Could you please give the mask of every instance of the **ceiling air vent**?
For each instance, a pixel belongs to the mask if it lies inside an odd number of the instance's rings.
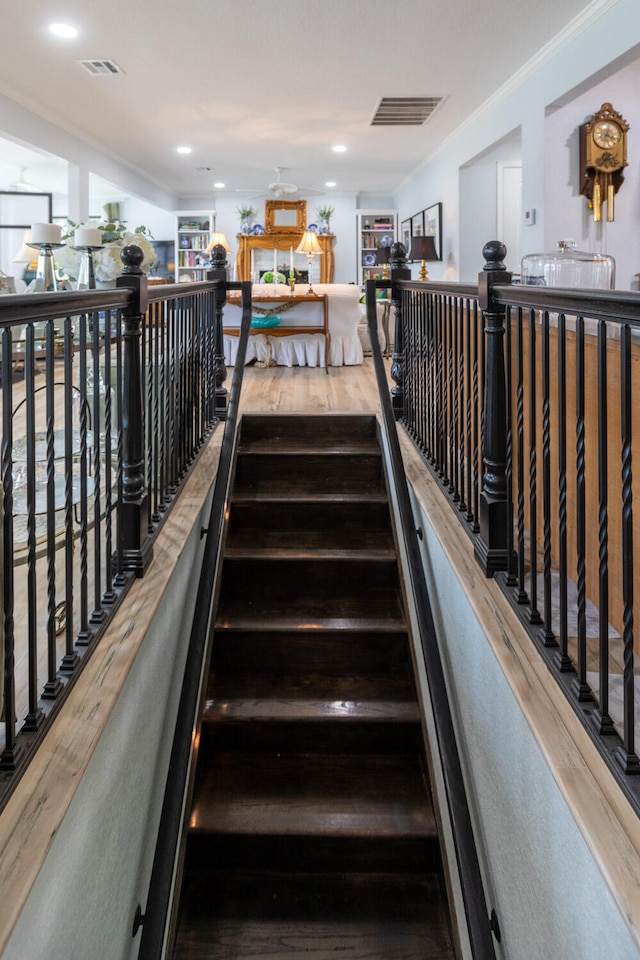
[[[122,69],[112,60],[105,59],[99,60],[83,60],[77,61],[91,76],[109,76],[123,73]]]
[[[380,102],[371,122],[371,125],[421,125],[427,120],[445,97],[383,97]]]

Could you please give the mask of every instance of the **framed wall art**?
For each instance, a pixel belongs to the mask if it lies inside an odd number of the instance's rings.
[[[415,237],[424,235],[424,211],[422,211],[411,218],[411,236]]]
[[[407,254],[409,253],[411,242],[411,228],[412,222],[410,218],[401,222],[401,226],[400,239],[404,246]]]
[[[435,241],[435,246],[439,260],[442,260],[442,203],[437,203],[427,208],[423,211],[424,219],[424,234],[428,236],[433,236]]]

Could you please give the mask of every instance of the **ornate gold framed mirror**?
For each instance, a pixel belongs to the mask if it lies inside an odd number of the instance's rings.
[[[281,233],[303,233],[306,227],[306,201],[266,200],[265,205],[265,230],[266,234]]]

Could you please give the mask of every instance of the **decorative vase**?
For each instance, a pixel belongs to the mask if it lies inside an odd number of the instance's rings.
[[[322,220],[319,230],[319,233],[325,235],[330,233],[330,226],[328,220]]]
[[[250,221],[245,219],[241,220],[240,231],[242,235],[248,235],[251,231]]]

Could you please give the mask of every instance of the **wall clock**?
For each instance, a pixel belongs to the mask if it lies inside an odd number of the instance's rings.
[[[607,203],[607,221],[614,221],[614,198],[624,179],[622,172],[627,163],[627,133],[629,125],[610,103],[604,103],[599,111],[580,127],[580,159],[582,183],[580,193],[587,197],[595,221],[600,221],[602,216],[602,203]]]

